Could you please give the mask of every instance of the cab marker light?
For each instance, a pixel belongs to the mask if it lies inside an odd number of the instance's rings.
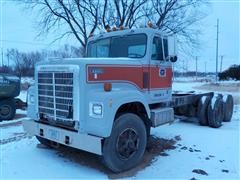
[[[104,83],[104,91],[109,92],[112,90],[112,84],[110,83]]]

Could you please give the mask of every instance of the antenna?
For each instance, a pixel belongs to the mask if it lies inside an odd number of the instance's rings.
[[[217,19],[217,33],[216,46],[216,75],[215,80],[217,83],[218,79],[218,41],[219,27],[219,19]]]

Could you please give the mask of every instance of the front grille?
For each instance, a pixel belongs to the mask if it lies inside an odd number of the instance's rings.
[[[65,72],[38,72],[38,108],[40,119],[51,121],[55,121],[53,122],[58,123],[68,122],[69,125],[69,121],[73,121],[73,73]]]

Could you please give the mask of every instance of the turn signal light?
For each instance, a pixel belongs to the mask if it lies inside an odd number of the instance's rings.
[[[104,83],[104,91],[109,92],[112,90],[112,84],[110,83]]]

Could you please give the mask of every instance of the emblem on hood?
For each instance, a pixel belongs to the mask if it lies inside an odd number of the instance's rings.
[[[104,69],[99,67],[92,67],[90,68],[90,72],[94,77],[94,79],[97,79],[99,74],[103,74],[104,73]]]

